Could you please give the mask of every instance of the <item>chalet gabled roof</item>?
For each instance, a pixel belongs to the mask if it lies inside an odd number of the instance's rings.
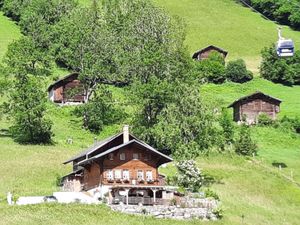
[[[118,137],[124,134],[122,132],[115,135],[109,137],[101,141],[97,142],[93,145],[87,149],[83,151],[77,155],[71,158],[64,162],[62,163],[65,164],[69,163],[77,159],[84,157],[88,158],[88,155],[92,153],[101,147],[110,142],[114,140]]]
[[[66,76],[59,79],[50,85],[47,90],[50,91],[51,91],[52,88],[56,85],[57,85],[67,79],[73,76],[77,76],[78,78],[79,73],[75,72],[73,73],[72,73]]]
[[[228,52],[225,50],[220,48],[213,45],[210,45],[206,47],[195,52],[192,57],[193,58],[195,59],[198,58],[198,55],[206,51],[211,48],[212,48],[221,53],[225,55],[225,57],[227,56]]]
[[[103,152],[97,155],[87,159],[81,161],[76,164],[79,165],[83,165],[87,163],[96,159],[98,159],[123,147],[133,144],[137,144],[163,157],[164,159],[164,163],[170,162],[174,160],[173,159],[166,155],[160,152],[149,145],[139,140],[135,139],[134,139],[130,141],[114,147]]]
[[[263,97],[264,97],[271,100],[272,101],[277,102],[279,105],[282,101],[280,99],[272,97],[272,96],[264,94],[263,92],[258,91],[256,92],[251,94],[240,98],[238,99],[228,106],[228,108],[232,107],[236,104],[240,102],[245,101],[252,98]]]

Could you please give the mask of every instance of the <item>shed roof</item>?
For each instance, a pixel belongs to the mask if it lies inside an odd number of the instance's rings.
[[[50,91],[54,86],[58,85],[64,81],[65,80],[73,76],[76,77],[73,79],[76,79],[78,77],[79,73],[75,72],[73,73],[72,73],[59,79],[53,83],[48,87],[48,91]]]
[[[264,97],[271,100],[272,101],[277,102],[279,105],[282,101],[280,99],[272,97],[272,96],[264,94],[263,92],[257,91],[251,94],[240,98],[236,100],[231,104],[227,108],[232,107],[238,103],[249,99],[255,98]]]
[[[196,59],[198,55],[212,48],[213,49],[225,55],[225,57],[227,56],[228,52],[225,50],[213,45],[210,45],[206,47],[197,51],[193,54],[192,58]]]

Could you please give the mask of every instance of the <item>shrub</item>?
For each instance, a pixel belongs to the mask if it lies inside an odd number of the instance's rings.
[[[235,151],[236,153],[241,155],[250,156],[257,153],[257,146],[251,137],[250,129],[244,122],[241,126],[239,137],[234,146],[235,147]]]
[[[205,196],[206,198],[211,197],[215,199],[216,200],[220,200],[220,199],[217,193],[209,189],[206,189],[205,192]]]
[[[274,124],[274,120],[271,119],[267,114],[263,113],[258,116],[257,124],[260,126],[269,126]]]
[[[233,143],[234,133],[234,124],[233,124],[231,116],[226,109],[223,109],[222,112],[221,116],[219,121],[222,128],[223,134],[225,141],[226,144],[230,144]]]
[[[300,118],[296,117],[297,118],[290,118],[286,116],[285,116],[280,120],[280,124],[283,126],[289,128],[287,129],[291,129],[295,132],[298,133],[300,133]]]
[[[210,54],[208,58],[200,61],[196,61],[195,64],[195,71],[199,78],[204,79],[209,82],[216,83],[222,83],[226,80],[225,73],[224,59],[218,53],[214,52]]]
[[[262,60],[260,68],[260,72],[262,77],[268,80],[278,83],[283,83],[281,84],[289,85],[300,84],[300,51],[296,51],[293,57],[287,58],[282,58],[277,56],[276,49],[274,45],[272,45],[272,46],[268,48],[264,48],[262,51]]]
[[[194,160],[186,160],[178,163],[176,165],[178,169],[178,184],[183,187],[188,188],[195,192],[198,191],[202,184],[203,177],[202,174],[201,170],[198,168],[197,168]]]
[[[226,67],[226,76],[227,80],[229,80],[233,82],[242,83],[249,81],[253,79],[253,75],[252,72],[247,70],[245,62],[243,59],[239,59],[237,60],[228,62],[227,66]]]

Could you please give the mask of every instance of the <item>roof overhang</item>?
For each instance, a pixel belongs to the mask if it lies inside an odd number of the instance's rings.
[[[217,51],[223,54],[224,54],[225,58],[227,56],[228,52],[225,50],[220,48],[213,45],[210,45],[206,47],[197,51],[193,54],[192,58],[195,59],[199,56],[198,55],[206,51],[210,48],[212,48]]]
[[[278,103],[279,104],[283,101],[277,98],[275,98],[269,95],[267,95],[261,92],[255,92],[255,93],[242,97],[236,100],[228,106],[228,108],[233,107],[237,104],[241,102],[246,101],[251,98],[257,95],[257,97],[259,96],[263,96],[270,100]]]
[[[95,160],[99,159],[107,155],[108,154],[118,150],[122,148],[132,144],[136,144],[145,148],[162,157],[163,159],[160,164],[168,163],[169,162],[173,161],[173,159],[166,155],[162,153],[150,146],[135,139],[128,142],[117,146],[112,148],[105,151],[104,152],[92,157],[81,161],[76,164],[77,165],[85,165],[90,163]]]

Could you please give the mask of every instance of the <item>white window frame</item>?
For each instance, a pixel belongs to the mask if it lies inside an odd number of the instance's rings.
[[[140,180],[144,180],[144,171],[142,170],[138,170],[137,173],[137,179]]]
[[[120,159],[121,161],[125,161],[126,160],[126,156],[125,153],[120,153]]]
[[[107,169],[107,180],[114,180],[114,174],[113,170],[109,169],[108,171]]]
[[[123,175],[122,173],[123,176],[123,180],[129,180],[130,178],[129,170],[125,169],[124,171],[123,169]]]
[[[113,153],[109,153],[108,158],[110,159],[108,160],[113,160],[114,156],[114,154]]]
[[[149,181],[153,181],[153,172],[151,170],[147,170],[146,173],[146,180]]]
[[[122,179],[122,171],[120,169],[116,169],[114,172],[115,179],[119,179],[117,180]]]

